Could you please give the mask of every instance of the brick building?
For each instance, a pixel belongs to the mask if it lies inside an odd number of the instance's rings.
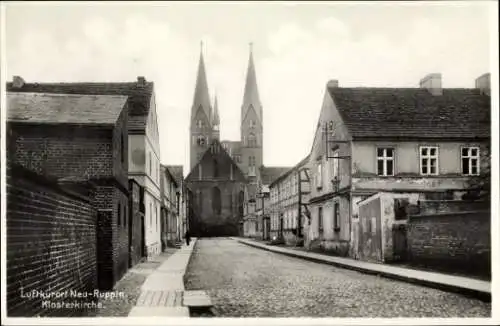
[[[43,176],[52,176],[61,182],[90,182],[96,187],[91,197],[91,203],[97,211],[97,249],[98,284],[101,289],[109,289],[119,280],[128,268],[129,240],[127,217],[128,217],[128,180],[127,176],[128,164],[127,158],[128,148],[127,126],[128,118],[128,106],[127,97],[119,95],[85,95],[11,92],[7,93],[8,146],[7,155],[10,161]]]
[[[243,197],[246,180],[243,173],[217,140],[214,141],[198,162],[186,178],[186,185],[192,193],[191,204],[190,203],[191,213],[190,218],[188,223],[190,232],[193,236],[219,236],[236,235],[240,234],[240,224],[242,217]]]
[[[152,257],[161,251],[160,226],[160,210],[161,206],[160,183],[160,152],[159,137],[156,114],[156,106],[153,82],[147,82],[144,77],[138,77],[137,82],[103,83],[26,83],[20,76],[15,76],[13,82],[7,83],[6,89],[10,92],[50,93],[59,94],[104,95],[116,95],[128,97],[128,154],[124,157],[128,158],[128,177],[135,180],[143,188],[144,216],[144,233],[147,257]]]
[[[465,192],[468,182],[481,174],[484,166],[489,164],[489,158],[483,156],[490,142],[490,121],[491,106],[489,92],[489,74],[481,76],[477,82],[478,88],[460,89],[442,88],[441,74],[430,74],[420,81],[420,88],[340,88],[337,81],[330,81],[327,85],[309,161],[312,179],[309,206],[312,218],[306,229],[306,245],[310,247],[318,246],[341,255],[357,257],[365,244],[360,237],[358,203],[379,192],[416,193],[424,199],[460,199]]]

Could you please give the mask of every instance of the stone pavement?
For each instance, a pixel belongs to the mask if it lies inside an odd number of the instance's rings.
[[[141,287],[141,293],[135,305],[130,312],[128,316],[135,317],[143,316],[148,317],[157,316],[180,317],[189,317],[189,308],[183,305],[184,277],[191,255],[197,239],[193,238],[189,246],[183,244],[181,248],[171,256],[151,274],[148,277]]]
[[[244,238],[233,238],[241,243],[258,248],[294,257],[316,262],[324,263],[354,270],[365,273],[378,275],[390,278],[440,289],[443,290],[473,296],[485,301],[491,301],[491,284],[490,282],[464,277],[398,267],[385,264],[372,263],[346,258],[330,256],[309,252],[305,252],[292,249],[264,244],[256,241]]]

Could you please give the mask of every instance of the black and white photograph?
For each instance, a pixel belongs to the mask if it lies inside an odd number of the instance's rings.
[[[499,204],[498,1],[326,1],[320,2],[222,1],[84,2],[2,1],[1,5],[1,249],[1,318],[4,325],[144,325],[240,325],[249,324],[274,325],[499,324]]]

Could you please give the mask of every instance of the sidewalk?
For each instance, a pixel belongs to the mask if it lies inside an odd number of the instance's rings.
[[[171,256],[151,274],[148,277],[141,287],[141,292],[135,306],[130,311],[129,316],[133,317],[148,316],[189,317],[189,311],[188,307],[183,306],[184,277],[191,255],[197,239],[193,237],[189,246],[183,245],[180,249]]]
[[[309,252],[305,252],[293,249],[263,244],[253,240],[235,237],[234,239],[241,243],[258,248],[282,254],[315,262],[323,263],[354,270],[365,273],[379,275],[385,277],[422,285],[440,289],[445,291],[454,292],[475,297],[484,301],[491,301],[491,283],[489,282],[470,278],[417,270],[392,266],[390,265],[367,262],[346,258],[330,256]]]

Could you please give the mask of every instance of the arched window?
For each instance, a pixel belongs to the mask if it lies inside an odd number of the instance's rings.
[[[197,195],[198,197],[198,207],[200,211],[202,208],[203,199],[202,198],[202,191],[200,190]]]
[[[218,164],[216,160],[214,160],[213,163],[213,177],[216,178],[219,176],[219,169]]]
[[[257,145],[256,137],[255,134],[251,133],[250,133],[248,137],[248,147],[256,147]]]
[[[201,135],[197,137],[197,142],[198,146],[205,146],[206,142],[206,140],[204,136]]]
[[[212,208],[214,213],[216,214],[220,214],[221,212],[221,193],[219,188],[217,187],[213,187],[212,190]]]

